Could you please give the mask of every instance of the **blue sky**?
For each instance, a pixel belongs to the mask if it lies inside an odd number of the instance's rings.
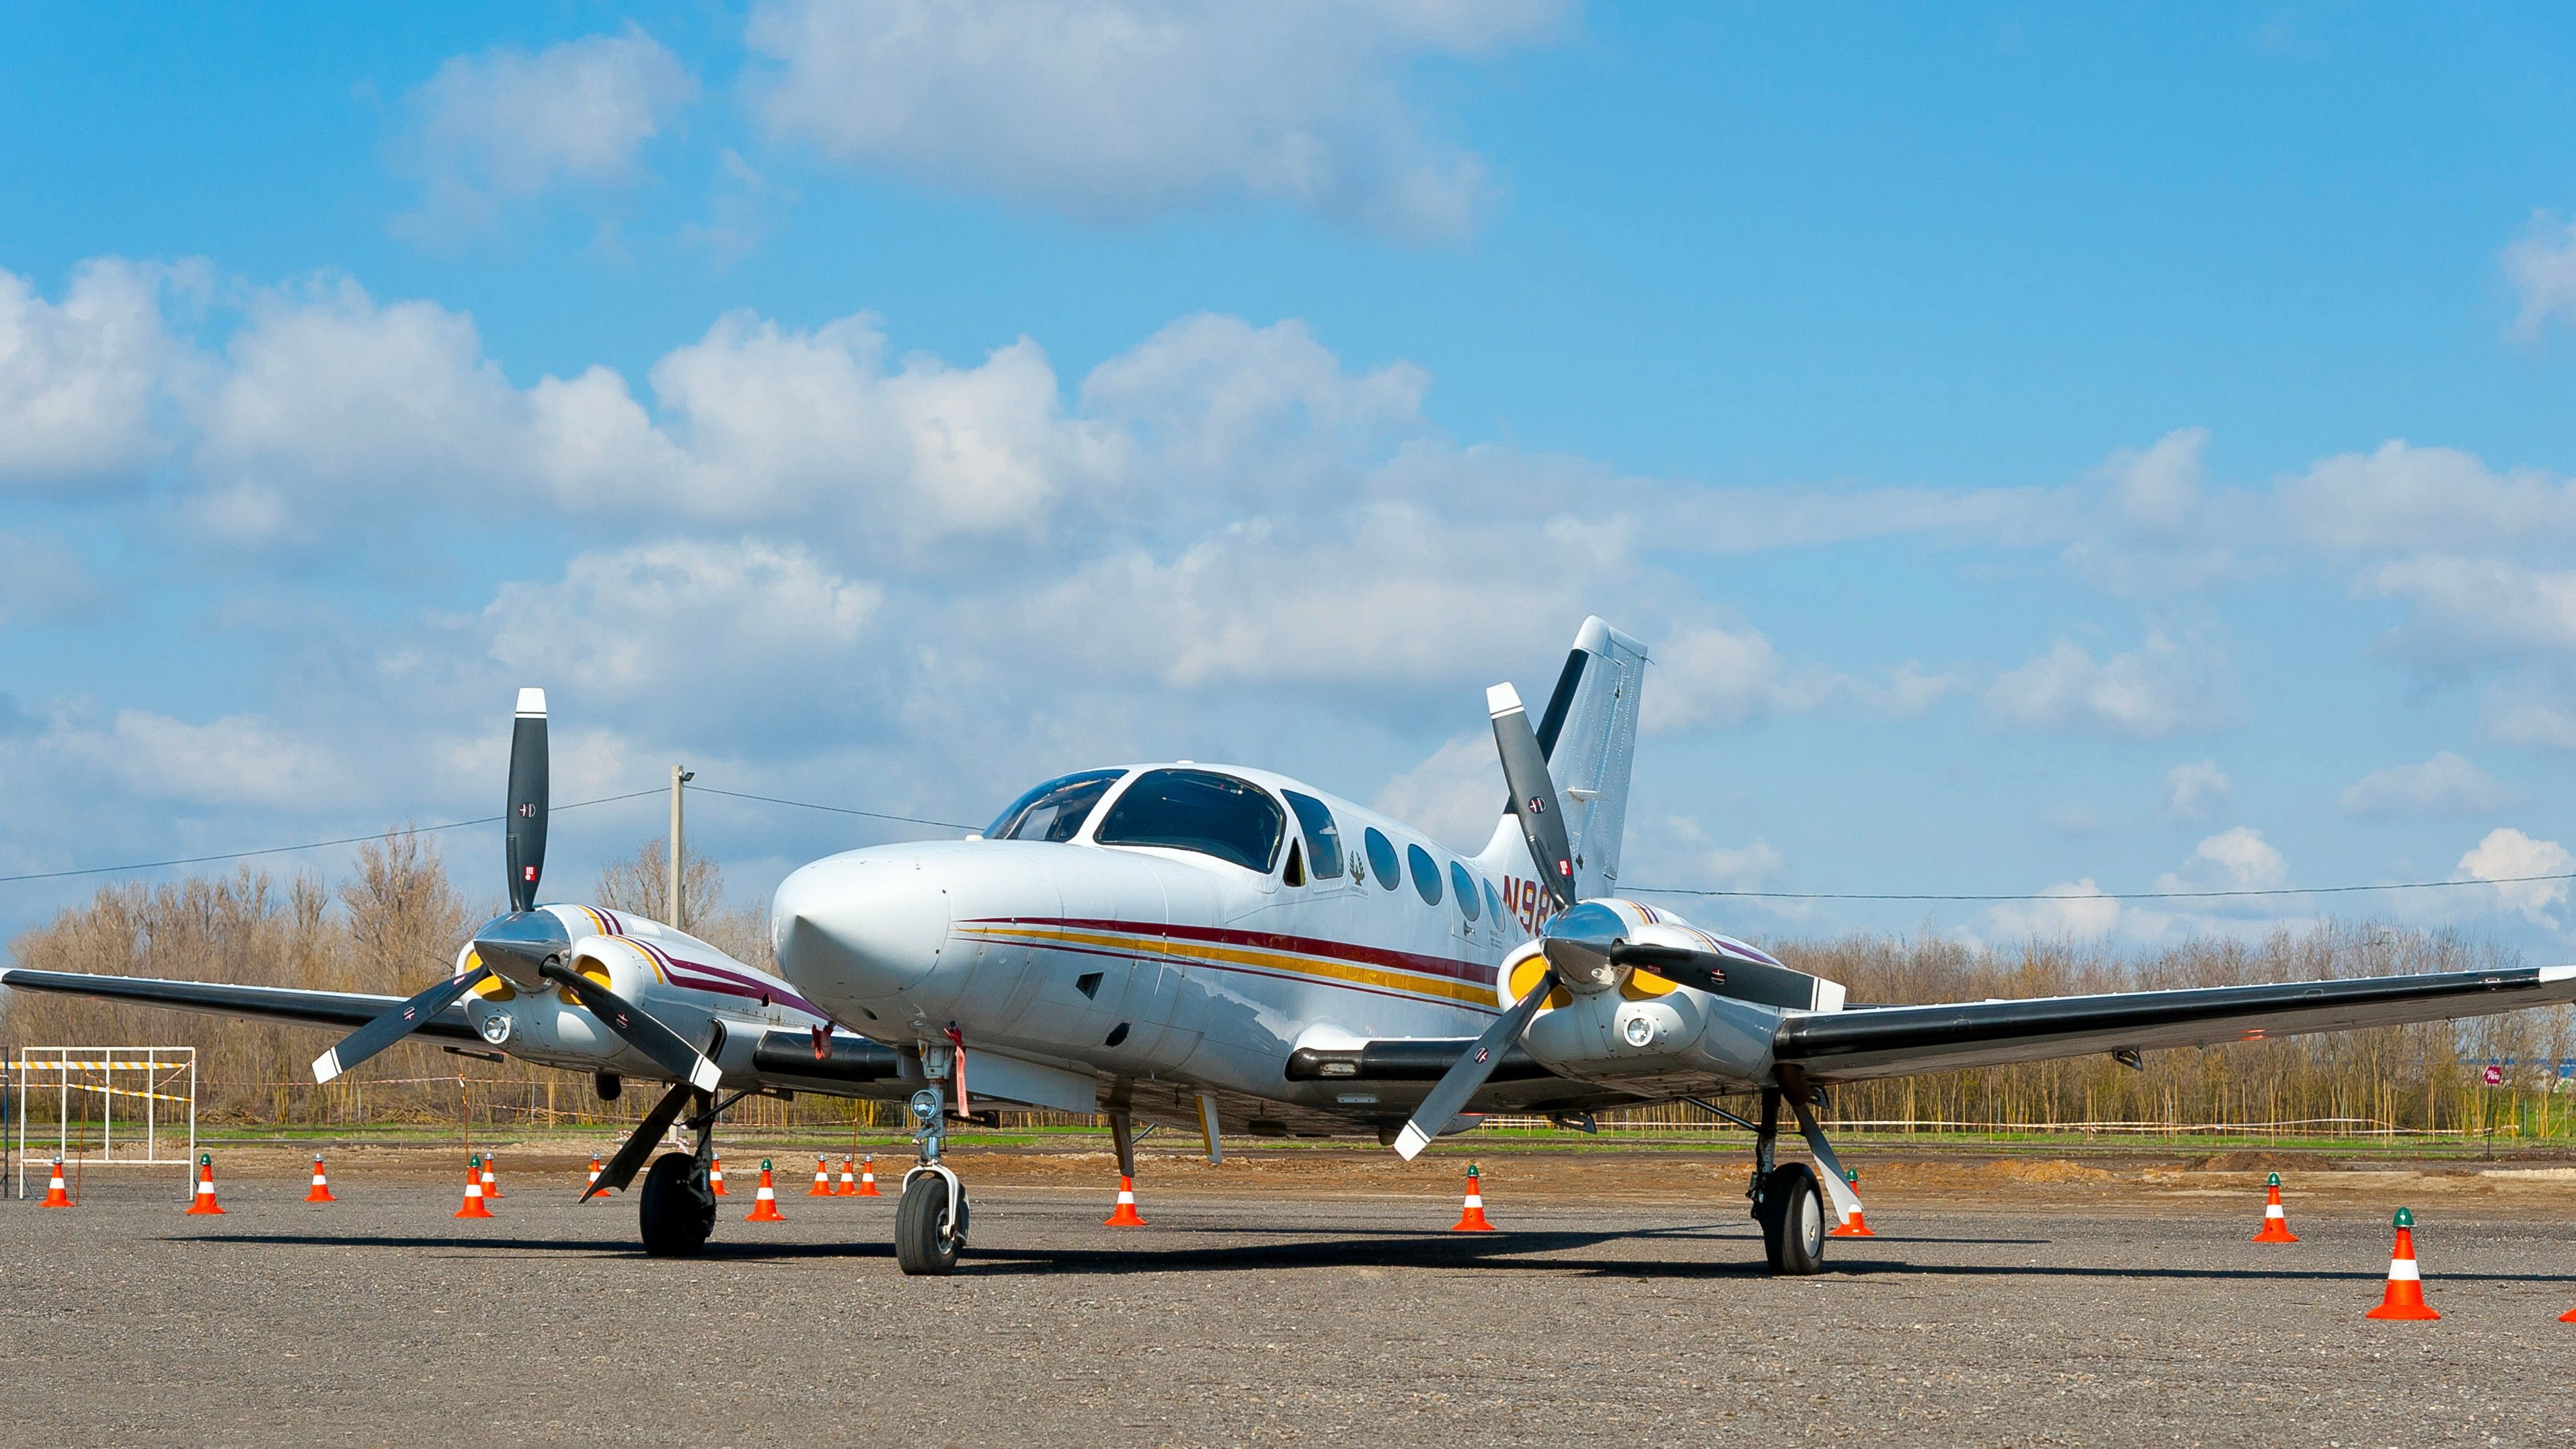
[[[1798,891],[2058,892],[2037,904],[1726,903],[1697,916],[1763,938],[1861,928],[2162,941],[2340,913],[2455,925],[2549,957],[2576,944],[2563,881],[2390,895],[2123,904],[2094,891],[2326,885],[2567,872],[2576,706],[2576,22],[2554,8],[1633,7],[1343,0],[1260,10],[1176,3],[768,4],[10,12],[0,29],[0,875],[255,847],[492,812],[514,687],[550,690],[561,800],[652,787],[676,758],[724,788],[977,822],[1032,778],[1096,761],[1173,755],[1271,764],[1477,842],[1494,793],[1478,689],[1503,676],[1542,691],[1579,619],[1598,611],[1657,647],[1626,876],[1634,883]],[[696,836],[753,895],[805,857],[887,836],[849,818],[704,799]],[[565,815],[549,879],[567,891],[660,825],[652,801]],[[0,928],[38,923],[95,879],[0,884]],[[496,835],[447,838],[469,880]]]

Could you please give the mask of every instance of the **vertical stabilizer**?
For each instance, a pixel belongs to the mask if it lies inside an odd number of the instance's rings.
[[[1561,796],[1576,863],[1576,894],[1584,899],[1616,893],[1646,647],[1595,616],[1585,619],[1537,728],[1538,742],[1547,755],[1549,772]],[[1515,875],[1526,869],[1526,854],[1507,809],[1486,854]]]

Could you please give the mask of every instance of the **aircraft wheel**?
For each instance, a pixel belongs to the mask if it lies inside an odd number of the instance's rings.
[[[961,1185],[955,1230],[943,1234],[940,1228],[947,1209],[945,1182],[935,1173],[921,1173],[905,1184],[898,1206],[896,1224],[896,1249],[899,1266],[906,1275],[948,1275],[954,1270],[967,1221],[967,1206]]]
[[[711,1191],[704,1185],[694,1154],[676,1151],[663,1154],[651,1165],[639,1196],[639,1221],[644,1249],[650,1257],[693,1257],[701,1254],[715,1223],[715,1205]]]
[[[1775,1274],[1791,1276],[1811,1275],[1823,1271],[1826,1221],[1821,1188],[1812,1170],[1803,1162],[1778,1165],[1765,1180],[1758,1217],[1762,1227],[1768,1260]]]

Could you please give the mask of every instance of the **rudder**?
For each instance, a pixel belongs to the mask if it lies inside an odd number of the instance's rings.
[[[1596,616],[1585,619],[1536,731],[1562,801],[1576,865],[1576,894],[1583,899],[1616,893],[1643,673],[1647,658],[1647,647]],[[1507,859],[1525,852],[1507,813],[1488,852]]]

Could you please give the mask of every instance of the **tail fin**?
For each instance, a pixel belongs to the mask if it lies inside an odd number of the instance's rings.
[[[1583,898],[1615,894],[1647,647],[1595,617],[1585,619],[1537,728],[1538,740],[1563,803],[1576,863],[1576,894]],[[1526,851],[1507,809],[1484,859],[1515,876],[1527,869]]]

